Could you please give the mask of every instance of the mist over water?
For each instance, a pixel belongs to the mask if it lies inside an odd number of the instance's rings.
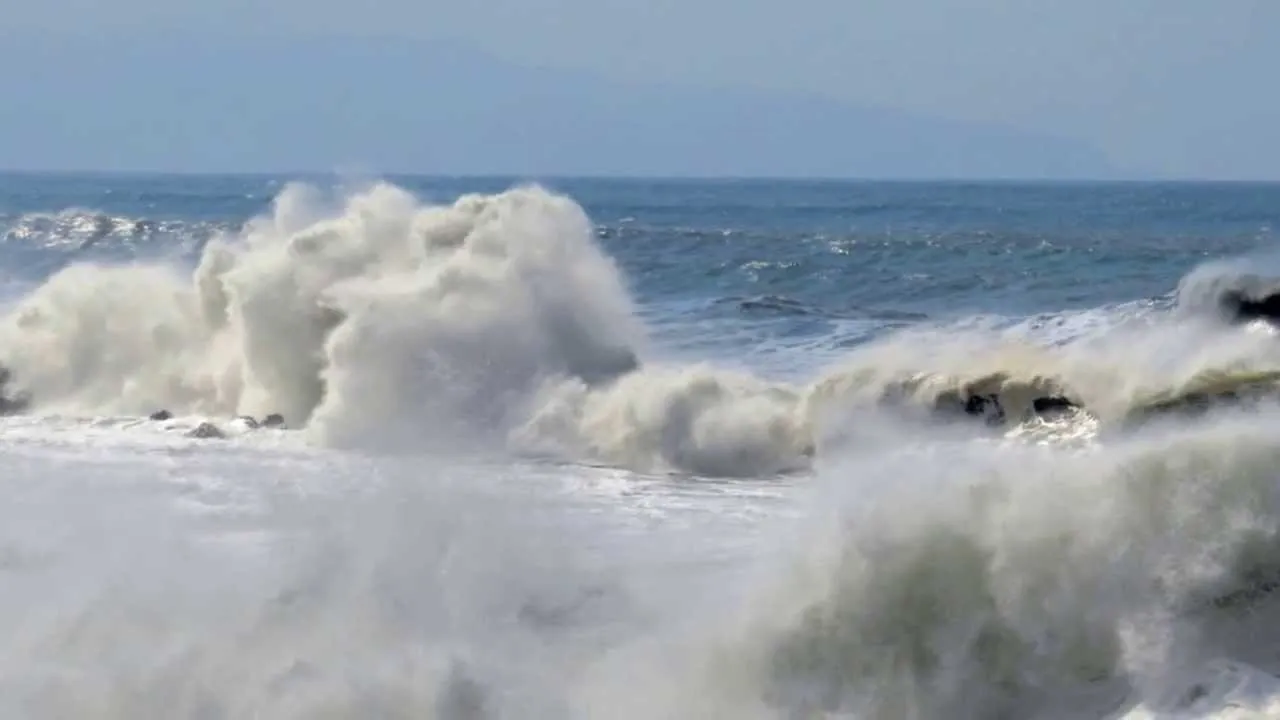
[[[840,203],[832,187],[584,188],[580,194],[530,185],[448,194],[382,181],[337,189],[287,184],[244,217],[146,217],[130,207],[9,209],[1,256],[18,290],[0,323],[0,363],[13,373],[4,393],[30,398],[24,412],[0,419],[6,498],[0,516],[0,708],[14,717],[788,718],[1220,717],[1274,714],[1275,632],[1280,415],[1270,399],[1148,419],[1151,408],[1206,393],[1275,384],[1280,352],[1267,326],[1225,322],[1217,297],[1269,287],[1264,264],[1230,259],[1257,255],[1258,231],[1241,231],[1242,210],[1185,222],[1222,256],[1151,269],[1177,223],[1141,194],[1117,210],[1119,190],[1005,190],[864,188]],[[999,395],[1004,425],[951,411],[973,396]],[[1030,208],[1079,209],[1075,230],[1053,232]],[[1038,417],[1034,399],[1062,395],[1084,407]],[[253,429],[235,417],[279,412],[288,428]],[[185,436],[201,420],[223,427],[224,439]],[[1042,283],[1046,265],[1061,272],[1058,291]],[[897,231],[871,231],[880,212]],[[992,213],[1002,202],[1030,215]],[[173,420],[144,419],[164,407]]]

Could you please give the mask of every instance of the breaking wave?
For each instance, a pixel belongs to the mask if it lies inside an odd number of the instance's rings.
[[[233,231],[222,231],[201,247],[194,273],[174,262],[76,263],[60,270],[15,304],[0,324],[0,363],[12,373],[7,392],[30,398],[29,411],[48,414],[145,414],[162,407],[180,414],[222,417],[279,413],[325,446],[479,452],[497,447],[642,468],[712,475],[763,475],[806,468],[824,446],[849,440],[859,407],[894,405],[934,418],[939,410],[962,411],[976,397],[998,397],[1001,415],[1017,424],[1035,420],[1038,398],[1063,397],[1098,421],[1122,420],[1196,397],[1277,383],[1280,361],[1272,336],[1221,322],[1207,314],[1148,314],[1071,342],[1048,345],[1018,331],[919,325],[864,344],[808,383],[783,383],[708,365],[677,365],[647,356],[647,336],[617,266],[597,245],[587,214],[569,198],[531,185],[492,195],[467,194],[448,205],[429,205],[397,186],[380,182],[341,196],[298,184],[285,187],[266,214]],[[1183,283],[1184,306],[1219,292],[1227,273],[1203,271]],[[128,224],[108,217],[109,230]]]
[[[1242,717],[1260,717],[1259,699],[1242,696],[1247,674],[1220,666],[1224,656],[1275,672],[1274,646],[1280,582],[1280,490],[1275,482],[1277,413],[1260,417],[1178,428],[1147,437],[1130,437],[1102,452],[1067,452],[1051,447],[1009,446],[998,452],[974,443],[936,444],[927,451],[864,452],[825,467],[801,528],[777,540],[778,555],[745,582],[745,600],[704,633],[647,650],[662,659],[626,660],[660,667],[642,693],[655,703],[633,717],[1065,718],[1222,717],[1234,706]],[[1271,678],[1257,689],[1273,697],[1278,683]]]
[[[1,507],[0,570],[25,579],[0,601],[5,654],[0,705],[17,714],[210,717],[423,716],[452,720],[496,718],[1010,718],[1105,717],[1200,716],[1243,703],[1253,677],[1222,656],[1274,671],[1280,582],[1280,407],[1237,408],[1203,423],[1172,422],[1077,449],[1028,443],[946,442],[951,410],[985,433],[965,414],[971,398],[997,397],[1005,420],[1021,428],[1047,426],[1036,400],[1061,396],[1095,422],[1120,423],[1199,398],[1273,389],[1280,375],[1275,333],[1262,325],[1224,323],[1210,308],[1245,275],[1219,264],[1192,272],[1180,287],[1178,312],[1137,305],[1078,336],[1047,341],[1026,324],[917,325],[861,345],[807,381],[787,383],[710,364],[673,363],[652,353],[622,275],[594,241],[588,217],[572,200],[533,186],[432,206],[389,184],[334,198],[301,184],[284,190],[269,213],[202,246],[194,271],[175,263],[73,264],[15,304],[0,324],[0,361],[36,415],[144,414],[156,409],[223,417],[281,412],[319,444],[397,450],[501,449],[708,475],[769,475],[826,460],[808,482],[784,484],[802,506],[761,505],[750,538],[727,537],[714,510],[685,518],[688,535],[617,531],[578,495],[568,504],[520,465],[514,483],[435,461],[377,464],[360,457],[202,456],[50,457],[5,450],[15,501]],[[740,542],[750,567],[715,562]]]
[[[280,412],[328,442],[351,441],[371,430],[390,431],[412,416],[438,436],[453,423],[469,423],[473,432],[502,417],[539,378],[563,375],[589,380],[629,369],[642,336],[613,263],[592,244],[588,220],[576,204],[531,187],[491,197],[467,196],[450,207],[422,206],[408,192],[379,184],[332,207],[318,191],[305,186],[290,186],[277,198],[271,215],[251,221],[241,233],[214,238],[204,249],[193,277],[167,264],[111,266],[83,263],[61,270],[10,312],[0,337],[15,382],[34,398],[36,408],[51,412],[147,412],[155,408],[217,415]]]

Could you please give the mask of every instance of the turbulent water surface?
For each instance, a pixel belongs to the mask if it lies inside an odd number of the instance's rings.
[[[1280,338],[1265,322],[1233,323],[1221,310],[1224,294],[1280,288],[1280,186],[641,181],[0,175],[0,365],[6,370],[0,421],[0,640],[0,715],[39,718],[760,718],[1039,718],[1262,717],[1280,710],[1280,446]],[[1038,414],[1035,401],[1052,396],[1073,407]],[[965,414],[978,399],[1000,410]],[[1226,392],[1250,401],[1203,403]],[[284,428],[255,423],[277,412]]]

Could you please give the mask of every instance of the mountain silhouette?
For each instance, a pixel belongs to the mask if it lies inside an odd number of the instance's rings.
[[[354,166],[378,172],[453,174],[923,178],[1101,178],[1111,174],[1102,153],[1084,144],[988,124],[962,122],[852,104],[800,93],[615,81],[590,72],[522,66],[454,42],[334,38],[91,37],[27,36],[0,38],[0,63],[12,69],[0,83],[9,110],[0,117],[0,166],[17,169],[205,171],[214,172],[322,171]]]

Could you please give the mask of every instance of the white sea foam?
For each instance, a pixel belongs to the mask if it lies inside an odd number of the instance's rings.
[[[1084,404],[1096,418],[1121,419],[1149,405],[1253,379],[1280,366],[1271,339],[1201,317],[1154,320],[1146,305],[1021,322],[923,328],[893,335],[856,349],[810,380],[770,381],[711,365],[671,366],[648,356],[646,334],[617,267],[596,244],[587,215],[569,198],[530,186],[433,206],[394,186],[379,182],[333,197],[305,184],[287,186],[267,214],[207,244],[193,274],[170,264],[72,264],[18,302],[0,324],[0,363],[13,370],[13,389],[31,394],[33,412],[87,415],[145,414],[162,407],[179,414],[225,417],[279,413],[320,445],[419,451],[533,452],[649,470],[676,470],[719,475],[759,475],[806,467],[834,435],[830,420],[854,407],[894,400],[927,409],[958,408],[969,395],[996,394],[1015,421],[1023,420],[1035,397],[1061,394]]]
[[[676,363],[651,352],[619,271],[594,243],[587,216],[569,199],[532,186],[434,207],[391,185],[375,184],[333,199],[303,185],[286,188],[269,214],[208,245],[195,272],[161,264],[71,265],[22,300],[0,324],[0,359],[34,400],[29,414],[0,419],[0,577],[0,713],[20,717],[435,717],[447,720],[598,718],[986,718],[1275,716],[1280,532],[1280,410],[1238,407],[1104,437],[1102,427],[1163,401],[1269,381],[1280,362],[1273,333],[1224,325],[1208,313],[1161,315],[1145,305],[1093,310],[1065,318],[915,328],[857,348],[808,379],[779,382],[709,363]],[[1018,424],[1006,438],[969,424],[938,425],[933,412],[970,394],[997,394],[1014,420],[1039,395],[1065,394],[1090,412]],[[726,484],[640,476],[617,468],[768,477]],[[278,411],[303,432],[247,429],[230,418]],[[214,442],[184,436],[206,418],[229,430]],[[513,461],[510,450],[617,467]],[[335,452],[332,448],[412,450],[413,456]],[[137,417],[162,406],[177,416],[158,423]]]

